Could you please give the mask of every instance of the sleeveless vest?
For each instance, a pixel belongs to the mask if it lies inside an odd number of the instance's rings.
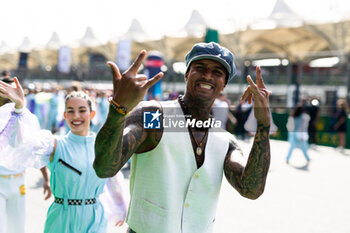
[[[222,181],[224,160],[229,147],[229,133],[221,131],[210,129],[205,150],[205,160],[202,166],[198,170],[196,163],[188,129],[183,129],[179,132],[165,128],[162,137],[158,145],[152,150],[148,152],[140,154],[132,155],[130,183],[130,203],[127,222],[131,229],[139,233],[211,233],[214,222],[217,204]],[[167,114],[181,116],[184,121],[184,115],[178,102],[176,101],[159,102],[164,110],[163,115]]]

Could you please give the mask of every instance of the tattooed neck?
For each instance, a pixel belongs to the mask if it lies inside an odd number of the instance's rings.
[[[211,118],[210,112],[212,103],[203,103],[199,101],[194,101],[191,97],[184,95],[186,96],[179,96],[179,101],[184,111],[184,113],[192,116],[192,118],[195,118],[199,120],[207,120],[210,116]]]

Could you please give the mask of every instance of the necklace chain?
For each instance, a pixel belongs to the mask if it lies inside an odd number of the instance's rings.
[[[188,127],[189,132],[192,139],[195,142],[196,146],[196,151],[195,151],[197,156],[201,156],[203,151],[202,147],[204,139],[207,137],[208,133],[209,130],[207,129],[206,128],[205,133],[201,140],[198,144],[193,134],[191,127]],[[183,99],[183,96],[180,95],[178,98],[178,100],[185,114],[185,117],[188,118],[187,115],[189,114],[188,109]]]

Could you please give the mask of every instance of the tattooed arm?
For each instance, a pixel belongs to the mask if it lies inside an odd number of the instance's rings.
[[[247,162],[245,166],[242,160],[242,151],[238,146],[236,141],[231,141],[228,153],[225,160],[224,167],[224,172],[226,177],[228,181],[241,195],[250,199],[257,199],[264,191],[267,175],[269,169],[270,163],[270,154],[269,131],[269,126],[264,126],[259,123],[252,148]]]
[[[125,122],[125,117],[117,112],[114,108],[110,106],[108,115],[106,120],[103,126],[98,133],[96,137],[95,144],[95,158],[93,166],[97,175],[102,178],[113,177],[122,167],[128,160],[131,157],[132,153],[123,156],[121,153],[122,151],[123,134]],[[134,117],[130,114],[130,118]],[[135,133],[137,135],[141,134],[137,134],[137,129]]]
[[[106,121],[96,137],[95,144],[95,160],[93,166],[98,176],[102,178],[107,177],[113,177],[123,166],[129,159],[133,153],[143,151],[140,149],[152,149],[152,139],[151,135],[142,129],[142,108],[139,104],[144,97],[148,89],[161,79],[163,75],[161,72],[149,79],[143,74],[138,74],[138,71],[146,55],[146,51],[142,50],[137,57],[133,64],[122,75],[117,65],[112,62],[107,62],[111,69],[113,77],[113,101],[124,107],[130,114],[127,118],[112,107],[110,107]],[[146,142],[146,147],[141,145]]]
[[[242,103],[247,100],[250,104],[254,98],[254,115],[257,121],[257,130],[254,141],[246,166],[240,163],[237,155],[242,153],[236,143],[231,143],[228,154],[225,160],[224,168],[225,176],[232,186],[243,196],[252,199],[258,198],[264,191],[265,184],[270,162],[270,156],[269,133],[271,118],[270,120],[269,101],[269,96],[271,92],[267,90],[263,81],[261,73],[261,69],[258,65],[256,68],[256,85],[249,74],[247,78],[249,85],[244,92],[241,98]]]
[[[154,112],[157,109],[162,110],[156,105],[151,106],[152,103],[148,102],[141,102],[126,118],[117,112],[114,108],[110,107],[108,116],[105,123],[97,135],[95,143],[95,158],[93,166],[98,176],[102,178],[112,177],[121,169],[134,153],[142,153],[151,150],[156,147],[161,137],[162,132],[158,131],[157,132],[144,130],[142,124],[142,108],[146,107]]]

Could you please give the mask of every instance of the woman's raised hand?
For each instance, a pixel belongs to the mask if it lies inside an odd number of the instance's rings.
[[[14,77],[14,85],[9,84],[2,81],[0,81],[0,96],[4,98],[10,99],[11,101],[15,103],[15,108],[20,109],[24,107],[24,93],[22,88],[17,77]]]

